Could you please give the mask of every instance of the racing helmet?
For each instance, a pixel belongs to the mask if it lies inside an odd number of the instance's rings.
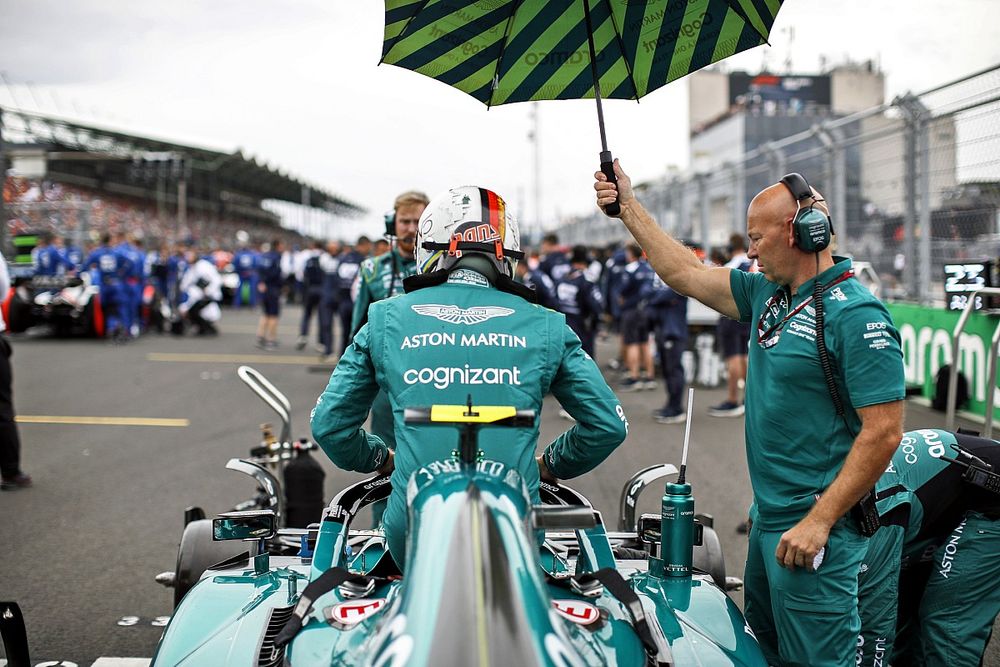
[[[518,224],[502,198],[493,191],[473,186],[464,186],[451,189],[433,198],[421,216],[417,231],[415,254],[419,274],[452,268],[465,253],[474,252],[487,256],[504,276],[513,278],[517,261],[522,258]]]

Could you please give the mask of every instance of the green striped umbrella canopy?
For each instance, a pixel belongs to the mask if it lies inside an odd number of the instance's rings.
[[[717,61],[766,42],[782,0],[387,0],[382,62],[409,69],[451,85],[490,106],[515,102],[598,97],[637,99],[674,80]]]

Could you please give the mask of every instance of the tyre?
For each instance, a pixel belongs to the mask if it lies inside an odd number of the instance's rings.
[[[103,338],[105,331],[105,327],[102,308],[99,294],[94,294],[84,308],[82,316],[83,325],[87,335],[92,337]]]
[[[244,542],[222,541],[213,541],[212,519],[193,520],[185,526],[178,549],[174,586],[174,607],[178,605],[184,596],[199,580],[204,572],[212,566],[247,550],[247,546]]]
[[[34,324],[33,320],[31,304],[24,301],[15,288],[11,288],[2,305],[2,311],[6,325],[7,331],[14,333],[19,333],[24,331]]]

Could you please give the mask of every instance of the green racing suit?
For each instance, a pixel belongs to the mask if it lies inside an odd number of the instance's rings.
[[[1000,462],[1000,442],[931,428],[907,432],[876,488],[882,527],[870,540],[859,574],[859,610],[863,626],[858,641],[858,664],[870,667],[893,665],[947,665],[951,667],[979,665],[994,620],[1000,610],[1000,557],[1000,496],[962,480],[964,467],[942,459],[957,455],[949,446],[957,442],[995,466]]]
[[[517,469],[525,481],[534,502],[538,502],[539,472],[535,457],[542,400],[549,391],[578,422],[544,449],[543,458],[550,472],[561,479],[582,475],[598,465],[626,438],[628,424],[618,400],[572,330],[566,325],[564,316],[497,289],[478,273],[460,268],[451,273],[447,282],[371,304],[368,319],[339,363],[312,413],[312,435],[337,467],[371,473],[384,463],[388,454],[385,441],[361,428],[371,402],[381,387],[388,398],[397,436],[392,488],[383,523],[390,552],[399,566],[404,566],[407,517],[406,488],[412,474],[428,462],[451,458],[458,445],[458,430],[404,424],[404,408],[442,404],[465,404],[470,395],[475,405],[506,405],[539,411],[534,428],[509,430],[483,428],[478,441],[484,457]]]

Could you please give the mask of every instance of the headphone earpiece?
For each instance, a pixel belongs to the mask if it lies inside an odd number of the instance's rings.
[[[815,202],[824,200],[818,198],[811,204],[803,207],[802,200],[811,200],[813,196],[812,190],[805,178],[799,173],[790,173],[781,178],[780,182],[787,187],[797,202],[799,207],[792,222],[794,244],[804,252],[817,253],[827,248],[830,244],[834,232],[831,218],[820,210],[814,207]]]

